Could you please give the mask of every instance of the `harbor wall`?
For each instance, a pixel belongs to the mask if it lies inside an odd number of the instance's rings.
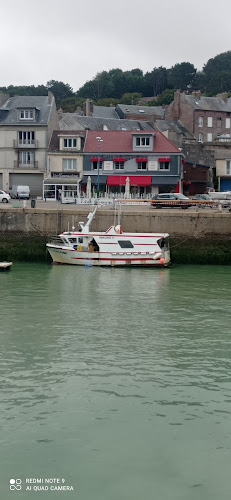
[[[120,222],[123,230],[131,232],[166,232],[170,234],[170,241],[172,261],[176,263],[219,264],[226,264],[231,265],[231,213],[226,213],[203,211],[194,212],[167,210],[140,210],[136,208],[129,209],[127,208],[121,215]],[[27,261],[51,261],[46,248],[46,243],[49,235],[58,234],[63,231],[70,230],[74,225],[77,230],[79,221],[86,221],[89,211],[89,207],[67,208],[58,210],[50,209],[14,209],[10,208],[0,208],[0,260]],[[91,226],[91,230],[103,231],[118,222],[113,210],[100,207]]]
[[[216,211],[191,211],[171,210],[165,209],[160,211],[152,209],[144,210],[139,210],[139,207],[130,209],[127,206],[120,216],[120,221],[123,231],[136,232],[168,232],[171,237],[188,237],[199,238],[211,236],[222,236],[226,238],[231,238],[231,212],[225,213]],[[44,236],[54,234],[58,234],[63,231],[71,230],[73,225],[77,230],[79,221],[86,221],[89,211],[89,207],[71,209],[67,208],[58,210],[52,209],[26,209],[0,208],[0,233],[19,233],[27,235],[40,235]],[[113,209],[100,207],[97,212],[91,226],[91,230],[104,231],[112,225],[119,223]]]

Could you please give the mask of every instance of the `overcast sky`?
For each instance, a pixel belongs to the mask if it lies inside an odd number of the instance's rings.
[[[38,0],[10,0],[1,6],[0,52],[1,69],[0,86],[17,85],[45,84],[52,79],[69,83],[75,92],[88,80],[92,79],[98,72],[120,67],[123,71],[139,68],[145,72],[150,71],[155,67],[163,66],[169,68],[179,62],[191,62],[199,71],[207,61],[218,54],[231,50],[230,34],[231,0],[210,1],[206,0],[196,0],[189,2],[182,0],[115,0]]]

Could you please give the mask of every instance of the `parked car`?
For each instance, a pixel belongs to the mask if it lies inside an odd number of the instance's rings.
[[[178,208],[187,209],[187,208],[192,206],[193,204],[189,198],[184,195],[180,193],[161,193],[154,196],[151,201],[151,205],[156,208],[168,207],[169,208]]]
[[[0,190],[0,202],[4,203],[8,203],[9,202],[11,198],[9,194],[8,194],[4,191]]]
[[[208,194],[204,193],[205,194],[196,194],[193,199],[196,200],[212,201],[212,197]]]
[[[204,194],[196,194],[193,199],[194,200],[196,201],[196,205],[200,208],[205,208],[206,206],[212,208],[216,206],[216,204],[212,199],[210,195],[211,194],[202,193]]]

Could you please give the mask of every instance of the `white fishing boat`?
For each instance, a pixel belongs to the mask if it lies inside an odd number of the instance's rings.
[[[80,222],[78,232],[73,226],[72,231],[63,232],[58,236],[51,237],[46,245],[54,263],[77,265],[102,266],[109,266],[113,267],[125,266],[129,267],[133,266],[164,267],[170,265],[169,234],[165,233],[133,233],[123,232],[120,224],[110,227],[106,232],[90,232],[90,225],[94,217],[98,206],[95,210],[88,215],[87,223]]]

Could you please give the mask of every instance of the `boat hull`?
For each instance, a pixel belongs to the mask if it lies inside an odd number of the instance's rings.
[[[138,266],[149,267],[167,267],[170,263],[170,252],[168,251],[160,258],[155,259],[155,256],[145,253],[139,253],[139,255],[135,255],[131,253],[115,253],[111,254],[106,252],[85,252],[63,248],[53,247],[47,244],[47,248],[51,256],[53,263],[74,265],[91,266],[124,267]]]

